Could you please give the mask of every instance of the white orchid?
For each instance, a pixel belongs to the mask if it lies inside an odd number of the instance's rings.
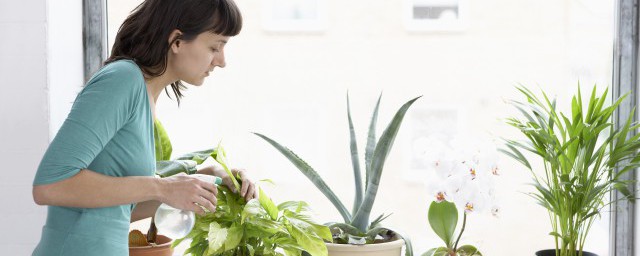
[[[429,223],[434,231],[445,243],[446,247],[433,248],[422,255],[481,255],[474,245],[465,245],[458,247],[458,243],[465,229],[468,214],[473,214],[490,211],[493,216],[499,216],[500,209],[497,203],[494,182],[494,178],[499,175],[496,147],[491,143],[468,138],[458,137],[448,141],[443,140],[442,136],[427,138],[416,143],[429,143],[417,147],[425,150],[421,151],[425,162],[437,178],[429,179],[427,183],[428,192],[432,199],[428,215]],[[463,213],[463,225],[454,243],[454,232],[458,220],[459,212]],[[447,229],[445,227],[454,227]]]
[[[458,209],[463,210],[467,213],[476,213],[488,210],[496,217],[500,211],[496,203],[495,194],[494,178],[499,175],[497,160],[498,156],[496,148],[492,143],[475,139],[462,137],[456,137],[448,141],[443,140],[442,136],[437,136],[421,142],[430,144],[425,147],[424,158],[431,171],[436,174],[437,178],[429,180],[427,186],[429,195],[433,196],[433,200],[439,202],[444,200],[455,203]]]

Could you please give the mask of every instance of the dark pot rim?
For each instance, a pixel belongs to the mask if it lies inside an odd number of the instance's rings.
[[[548,255],[555,255],[555,253],[556,249],[543,249],[545,250],[540,250],[535,253],[535,255],[539,256]],[[599,256],[596,254],[591,252],[585,251],[583,251],[583,256]],[[554,254],[549,254],[549,253],[553,253]]]

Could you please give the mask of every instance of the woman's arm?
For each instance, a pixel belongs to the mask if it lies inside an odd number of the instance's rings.
[[[118,177],[107,176],[87,169],[83,169],[75,175],[67,179],[52,184],[38,185],[33,186],[33,197],[35,202],[40,205],[49,205],[84,208],[91,208],[106,207],[154,200],[168,204],[176,208],[188,210],[204,215],[204,210],[194,203],[198,203],[213,212],[215,211],[217,189],[214,185],[186,175],[180,175],[162,179],[142,176]]]

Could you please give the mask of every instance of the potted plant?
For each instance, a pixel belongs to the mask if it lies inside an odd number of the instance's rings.
[[[370,123],[365,152],[365,162],[364,167],[365,171],[364,188],[361,173],[361,168],[358,156],[357,144],[354,127],[352,122],[349,104],[349,98],[347,94],[347,113],[349,124],[351,157],[355,179],[355,199],[351,213],[315,170],[288,148],[283,146],[266,136],[258,133],[254,133],[273,146],[296,166],[331,202],[342,216],[342,222],[329,223],[333,236],[332,244],[328,242],[329,254],[334,256],[343,255],[400,255],[403,243],[406,243],[406,255],[411,256],[413,253],[409,239],[379,224],[389,215],[381,215],[370,222],[371,210],[377,194],[385,161],[390,150],[405,114],[409,108],[420,96],[405,103],[396,113],[391,122],[376,142],[375,128],[381,96],[379,97]],[[383,252],[387,254],[377,254]]]
[[[157,121],[154,124],[154,140],[156,156],[156,175],[162,178],[167,177],[181,173],[188,174],[195,174],[197,170],[196,166],[203,163],[215,150],[211,149],[189,153],[181,156],[171,161],[172,148],[171,143],[165,130],[161,123]],[[146,234],[138,230],[132,230],[129,234],[129,254],[132,256],[145,256],[149,255],[160,256],[170,256],[173,252],[172,244],[173,240],[168,237],[158,233],[153,217],[150,226]]]
[[[490,143],[478,141],[470,138],[462,138],[458,137],[446,143],[439,139],[432,139],[425,142],[426,150],[425,159],[431,170],[435,172],[436,178],[429,180],[428,185],[429,194],[433,200],[428,211],[428,220],[432,230],[444,241],[444,246],[433,248],[422,254],[424,256],[482,256],[481,252],[474,245],[464,245],[460,243],[462,235],[468,225],[468,215],[477,214],[489,211],[497,217],[499,209],[497,205],[494,184],[494,178],[498,176],[497,156],[495,146]],[[459,212],[462,212],[462,226],[457,235],[455,233],[459,217]]]
[[[613,125],[611,116],[627,95],[620,97],[609,106],[605,106],[608,89],[601,94],[597,94],[595,86],[584,109],[580,88],[571,103],[571,111],[567,116],[556,109],[556,100],[551,101],[543,91],[541,97],[535,95],[528,89],[522,86],[517,88],[525,97],[526,101],[510,101],[521,112],[521,117],[507,119],[507,123],[517,129],[527,138],[523,141],[505,139],[506,149],[500,150],[526,167],[532,174],[535,191],[529,195],[549,211],[552,228],[551,234],[555,242],[555,250],[538,251],[535,255],[557,255],[562,256],[585,255],[596,255],[583,252],[586,237],[595,218],[600,216],[600,211],[609,204],[605,198],[611,191],[618,190],[630,200],[634,199],[626,187],[633,181],[621,180],[620,175],[639,166],[640,134],[629,137],[640,125],[631,123],[633,111],[622,128],[618,129]],[[543,161],[543,169],[538,171],[531,166],[529,159],[521,151],[531,152]]]
[[[214,213],[209,213],[201,217],[197,215],[195,226],[187,236],[174,242],[172,246],[176,246],[186,239],[191,239],[190,248],[184,252],[195,256],[208,255],[242,256],[249,255],[282,255],[293,256],[302,254],[316,256],[327,256],[327,250],[323,240],[331,240],[331,234],[328,227],[315,223],[311,218],[307,203],[290,201],[277,205],[259,188],[259,199],[252,199],[247,202],[244,198],[221,185],[218,194],[218,204]],[[237,191],[240,191],[240,183],[227,167],[226,160],[226,155],[222,147],[218,146],[210,155],[222,166],[232,179]]]

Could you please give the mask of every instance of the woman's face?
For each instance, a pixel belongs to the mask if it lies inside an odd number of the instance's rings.
[[[190,84],[198,86],[203,84],[205,78],[212,72],[215,67],[219,67],[223,68],[225,65],[224,48],[230,37],[207,32],[203,32],[197,36],[194,40],[190,41],[180,40],[171,46],[170,54],[168,63],[172,71],[177,77],[177,79],[181,80]]]

